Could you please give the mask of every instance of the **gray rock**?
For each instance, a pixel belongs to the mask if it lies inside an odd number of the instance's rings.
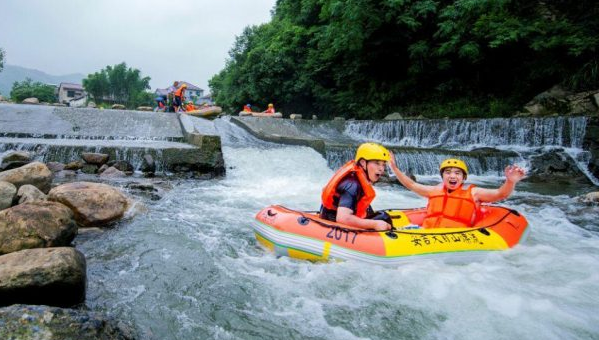
[[[6,209],[11,207],[18,189],[11,183],[10,182],[0,181],[0,210]]]
[[[38,98],[30,97],[32,98],[27,98],[22,101],[23,104],[39,104],[39,100]]]
[[[86,163],[90,164],[94,164],[100,166],[104,164],[108,161],[110,155],[106,154],[96,153],[82,153],[82,158]]]
[[[143,158],[143,162],[141,167],[141,171],[145,173],[154,173],[156,170],[156,165],[154,160],[152,156],[148,154],[145,154]]]
[[[293,120],[300,119],[302,119],[302,115],[300,114],[290,114],[290,117],[289,118]]]
[[[120,160],[116,160],[105,163],[109,166],[111,166],[119,170],[124,172],[129,171],[133,171],[134,169],[132,165],[128,162]]]
[[[95,312],[78,309],[65,309],[56,307],[25,305],[19,304],[0,309],[0,318],[3,322],[0,328],[0,339],[31,340],[35,339],[44,340],[70,339],[85,340],[132,340],[136,338],[132,327],[111,317]]]
[[[65,165],[64,170],[72,170],[76,171],[82,169],[85,164],[83,161],[78,160],[76,161],[72,161]]]
[[[80,225],[86,227],[97,227],[104,226],[115,221],[119,220],[130,206],[132,202],[118,189],[108,185],[99,183],[83,182],[75,182],[61,185],[52,189],[48,195],[48,200],[59,202],[69,207],[74,213],[76,222]]]
[[[140,106],[136,108],[136,110],[141,111],[153,111],[153,108],[149,106]]]
[[[46,201],[47,197],[45,194],[35,187],[31,185],[23,185],[18,189],[17,195],[18,203],[21,204],[28,202],[41,201]]]
[[[49,162],[46,164],[50,171],[54,173],[64,170],[65,166],[65,164],[58,162]]]
[[[109,167],[103,171],[102,172],[100,175],[100,177],[105,178],[116,178],[125,177],[127,176],[125,172],[119,170],[114,167]]]
[[[86,279],[86,264],[84,255],[74,248],[70,247],[58,247],[54,248],[48,248],[28,249],[0,256],[0,305],[4,306],[17,303],[53,305],[63,307],[71,306],[85,301]]]
[[[590,192],[577,198],[579,202],[586,204],[592,205],[596,205],[599,204],[599,192]]]
[[[38,162],[33,162],[19,168],[0,172],[0,181],[6,181],[11,183],[17,187],[17,189],[21,186],[27,184],[33,185],[43,192],[47,192],[49,191],[52,179],[52,173],[45,164]]]
[[[3,162],[0,166],[0,171],[3,171],[15,169],[23,166],[30,163],[30,161],[13,161],[11,162]]]
[[[77,176],[77,175],[76,171],[72,170],[63,170],[55,173],[54,176],[57,179],[72,178]]]
[[[106,164],[104,164],[98,169],[97,173],[100,174],[104,173],[103,172],[109,168],[110,167]]]
[[[111,109],[118,110],[124,110],[127,108],[124,105],[120,104],[113,104],[111,107]]]
[[[24,162],[29,162],[33,159],[32,158],[30,153],[26,151],[13,151],[4,155],[3,159],[2,160],[3,163],[8,162],[13,162],[17,161]]]
[[[562,150],[552,150],[530,158],[531,170],[525,181],[536,182],[559,183],[578,183],[591,184],[591,183],[587,176],[578,168],[574,159]]]
[[[73,212],[66,206],[56,202],[37,201],[25,203],[0,211],[0,254],[4,254],[25,249],[45,247],[50,247],[69,246],[77,233],[77,227],[73,219]]]
[[[383,119],[386,120],[399,120],[403,119],[403,117],[400,113],[396,112],[395,112],[388,115]]]

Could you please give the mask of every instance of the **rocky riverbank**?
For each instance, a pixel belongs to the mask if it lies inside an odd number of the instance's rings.
[[[55,175],[64,177],[64,171],[72,171],[74,180],[78,179],[76,170],[65,170],[69,165],[46,164],[34,161],[26,152],[15,152],[7,154],[0,167],[0,250],[0,308],[0,338],[6,339],[56,338],[61,339],[133,339],[131,331],[122,327],[116,322],[100,314],[78,309],[60,309],[85,306],[87,279],[85,255],[71,245],[79,230],[93,228],[106,228],[121,220],[135,205],[135,200],[118,188],[107,184],[82,181],[62,183],[53,181]],[[108,161],[108,155],[85,154],[81,156],[83,165],[79,170],[93,167],[97,170]],[[107,167],[103,174],[108,171],[126,173],[113,167]],[[103,180],[102,175],[96,175],[98,180]]]

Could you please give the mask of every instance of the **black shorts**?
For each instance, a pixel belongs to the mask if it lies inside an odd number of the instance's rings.
[[[177,106],[181,106],[182,104],[182,102],[181,97],[179,97],[175,96],[174,99],[173,105]]]

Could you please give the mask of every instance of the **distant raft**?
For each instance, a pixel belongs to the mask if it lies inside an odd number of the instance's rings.
[[[281,112],[276,112],[272,114],[268,113],[258,112],[251,112],[241,111],[240,113],[239,111],[239,116],[243,116],[262,117],[281,118],[283,116]]]
[[[215,117],[219,114],[222,113],[222,108],[218,106],[211,106],[209,107],[191,111],[186,111],[185,113],[193,116],[202,117],[206,118]]]
[[[315,261],[326,261],[331,259],[346,260],[358,260],[370,263],[386,265],[395,265],[421,258],[436,258],[445,255],[472,256],[474,252],[497,251],[509,249],[524,241],[528,233],[528,223],[524,216],[514,210],[499,206],[482,206],[480,217],[473,228],[443,228],[425,229],[419,228],[426,214],[426,208],[384,210],[391,216],[395,230],[386,232],[366,231],[319,218],[315,212],[304,212],[292,210],[279,205],[273,205],[263,209],[256,215],[253,227],[256,238],[262,245],[271,250],[278,256],[284,256]]]

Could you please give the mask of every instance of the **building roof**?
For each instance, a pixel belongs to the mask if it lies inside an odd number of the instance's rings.
[[[192,84],[188,82],[184,81],[179,81],[179,83],[180,85],[185,84],[187,84],[187,89],[190,90],[203,91],[203,89],[199,88],[199,87]]]
[[[82,85],[81,84],[67,83],[60,83],[59,88],[60,89],[61,87],[65,89],[78,90],[79,90],[83,91],[84,89]]]

